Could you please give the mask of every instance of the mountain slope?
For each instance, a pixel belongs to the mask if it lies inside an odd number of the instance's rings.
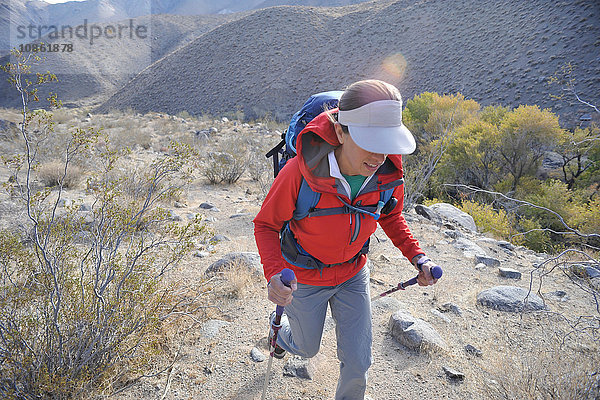
[[[58,77],[60,83],[44,86],[40,98],[45,99],[48,91],[57,92],[62,100],[68,103],[73,102],[80,104],[99,103],[138,74],[144,68],[211,29],[235,18],[235,16],[216,15],[190,16],[158,15],[131,19],[132,26],[148,28],[144,39],[128,37],[128,31],[124,31],[122,40],[103,37],[96,39],[90,44],[90,37],[80,39],[76,37],[66,40],[59,37],[55,39],[43,38],[42,41],[51,45],[59,45],[62,51],[64,43],[73,43],[73,52],[44,52],[46,60],[37,70],[54,72]],[[15,90],[9,87],[4,74],[0,72],[0,91],[1,105],[7,107],[17,107],[20,100]],[[8,57],[0,58],[0,64],[8,63]],[[98,25],[104,30],[109,24]],[[118,23],[128,25],[128,21]]]
[[[450,8],[443,0],[426,0],[416,5],[405,0],[372,2],[337,8],[279,7],[260,10],[214,29],[144,70],[100,107],[99,111],[129,107],[143,112],[152,110],[173,113],[185,110],[194,114],[242,110],[248,119],[267,115],[286,120],[311,93],[343,87],[358,79],[372,77],[386,80],[399,86],[405,98],[426,91],[445,93],[459,91],[483,104],[500,104],[511,106],[536,103],[543,107],[552,107],[563,115],[573,117],[580,108],[578,104],[558,103],[550,98],[546,80],[565,62],[574,62],[582,96],[592,99],[599,91],[600,79],[595,68],[600,34],[600,5],[592,0],[548,4],[542,0],[527,2],[455,1]]]
[[[102,23],[120,21],[128,19],[151,15],[167,14],[180,15],[195,15],[224,14],[252,10],[277,5],[303,5],[318,6],[333,5],[338,6],[358,3],[366,0],[336,0],[330,2],[319,0],[280,0],[274,1],[252,0],[222,0],[218,1],[208,0],[100,0],[70,1],[65,3],[51,4],[41,1],[13,0],[0,0],[0,54],[6,54],[13,47],[36,40],[51,31],[50,26],[61,27],[67,25],[75,27],[82,24],[86,21],[90,23]],[[19,35],[19,26],[27,30],[30,25],[34,26],[33,34]],[[36,31],[39,27],[41,35]]]

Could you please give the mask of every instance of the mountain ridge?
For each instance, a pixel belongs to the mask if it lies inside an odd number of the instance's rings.
[[[600,44],[594,37],[600,37],[600,7],[591,1],[557,3],[550,14],[543,1],[503,3],[493,8],[486,2],[460,1],[450,10],[440,0],[428,0],[416,5],[403,1],[372,2],[337,8],[319,8],[284,6],[259,10],[214,29],[149,67],[98,108],[100,112],[127,105],[141,112],[153,110],[174,113],[186,110],[192,114],[213,113],[239,110],[249,119],[270,116],[284,121],[314,92],[342,88],[356,80],[366,78],[384,79],[398,86],[405,98],[427,91],[446,93],[460,92],[484,105],[497,104],[515,107],[520,104],[538,104],[574,119],[581,108],[578,104],[559,104],[551,98],[546,82],[565,62],[574,62],[585,95],[592,96],[600,86],[600,78],[594,71],[594,53],[589,51]],[[588,11],[590,24],[580,23],[584,9]],[[163,82],[178,88],[172,92]],[[186,73],[186,65],[196,65]]]

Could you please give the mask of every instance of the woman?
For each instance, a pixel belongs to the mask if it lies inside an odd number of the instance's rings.
[[[296,142],[298,156],[288,161],[275,180],[254,222],[256,240],[268,285],[268,299],[287,308],[277,340],[276,356],[283,357],[286,351],[308,358],[313,357],[319,350],[328,303],[335,321],[340,374],[335,399],[364,399],[368,369],[372,363],[371,351],[372,335],[369,281],[369,270],[365,266],[370,236],[375,232],[378,222],[392,241],[419,271],[418,283],[425,286],[435,283],[430,271],[434,264],[428,259],[411,233],[402,214],[403,188],[401,154],[411,154],[415,149],[415,139],[401,121],[402,100],[398,89],[387,83],[376,80],[364,80],[350,85],[341,96],[338,109],[326,111],[312,120],[299,135]],[[296,201],[303,185],[308,185],[310,192],[316,194],[318,201],[306,217],[298,216]],[[294,271],[297,279],[288,287],[282,285],[279,272],[286,267]],[[394,199],[388,199],[391,191]]]

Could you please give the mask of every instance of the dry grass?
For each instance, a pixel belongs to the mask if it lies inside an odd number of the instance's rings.
[[[565,349],[557,345],[549,348],[538,347],[525,354],[516,349],[510,350],[500,358],[493,360],[488,366],[488,373],[483,376],[484,390],[489,399],[518,399],[529,400],[548,399],[581,400],[585,399],[594,400],[600,396],[600,354],[598,348]]]
[[[258,276],[250,272],[247,266],[239,262],[232,263],[222,271],[221,278],[221,284],[217,292],[219,297],[235,300],[244,299],[257,291],[262,282]]]
[[[83,171],[79,166],[70,164],[65,176],[65,163],[59,160],[53,160],[40,164],[36,171],[36,175],[42,184],[47,187],[53,187],[57,186],[62,182],[63,188],[73,189],[78,187],[78,186],[82,181],[83,175]]]

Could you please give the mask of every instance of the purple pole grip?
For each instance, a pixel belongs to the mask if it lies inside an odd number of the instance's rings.
[[[443,272],[441,267],[436,265],[432,268],[431,269],[431,273],[434,279],[438,279],[442,276]],[[415,277],[407,281],[402,284],[402,287],[405,287],[413,285],[417,283],[417,278],[419,277]]]
[[[286,268],[281,271],[281,280],[284,285],[288,287],[290,287],[291,283],[291,281],[295,279],[295,275],[293,271],[288,268]]]
[[[281,280],[284,285],[288,287],[292,286],[291,285],[291,280],[292,282],[295,278],[295,274],[290,268],[286,268],[281,271]],[[284,307],[277,304],[276,309],[276,313],[277,317],[282,315],[284,311]],[[276,322],[279,323],[279,321]]]

